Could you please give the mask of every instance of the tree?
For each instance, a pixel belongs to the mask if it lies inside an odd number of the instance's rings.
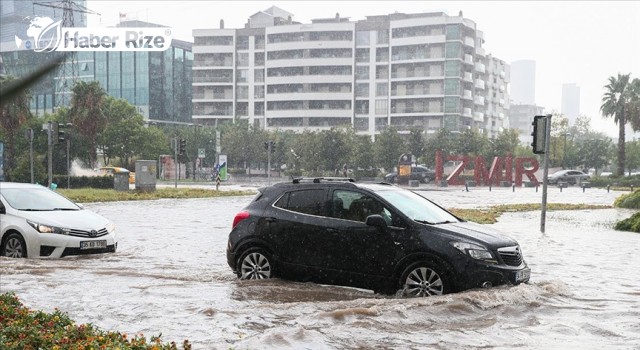
[[[4,102],[0,108],[0,130],[2,134],[4,142],[5,154],[4,167],[7,169],[13,169],[16,165],[17,158],[16,149],[16,143],[22,128],[30,116],[29,106],[30,96],[25,89],[13,95],[10,101]],[[14,85],[14,77],[0,78],[0,89],[4,90],[8,86]],[[6,173],[7,180],[11,181],[11,172]]]
[[[626,115],[626,108],[629,102],[629,84],[630,74],[621,75],[619,73],[617,77],[609,76],[609,83],[604,86],[605,92],[602,99],[602,104],[600,110],[606,118],[613,116],[615,124],[618,124],[619,130],[617,166],[617,175],[623,175],[625,168],[625,126],[627,122]]]
[[[410,131],[408,141],[408,147],[410,152],[417,157],[423,157],[424,152],[425,148],[425,145],[423,137],[423,130],[418,128],[413,127]]]
[[[97,81],[88,82],[78,81],[72,89],[73,95],[71,102],[70,117],[75,129],[85,137],[89,145],[88,156],[89,166],[93,167],[97,160],[98,135],[103,131],[107,124],[107,117],[103,114],[103,109],[106,93]]]
[[[640,131],[640,79],[636,78],[630,83],[629,90],[629,99],[627,109],[627,115],[629,123],[634,131]]]
[[[640,169],[640,141],[633,141],[631,142],[627,142],[626,148],[627,152],[626,166],[629,174],[635,170]]]
[[[138,146],[143,143],[141,138],[144,127],[144,117],[138,113],[135,107],[125,100],[107,96],[104,100],[104,104],[102,112],[107,121],[106,128],[99,134],[98,141],[98,146],[102,149],[105,160],[105,165],[111,164],[111,158],[118,158],[122,167],[130,168],[130,160],[137,154],[139,150]]]
[[[608,165],[614,147],[610,139],[602,133],[591,133],[586,135],[580,144],[578,153],[581,155],[581,162],[586,169],[594,168],[596,172],[604,167]]]
[[[377,136],[374,144],[377,162],[380,165],[386,169],[384,170],[390,170],[397,166],[399,158],[402,154],[407,152],[407,149],[402,138],[394,127],[391,126],[386,128]]]
[[[517,148],[520,143],[519,138],[519,133],[517,129],[506,129],[498,134],[496,138],[491,140],[490,142],[492,154],[494,156],[505,156],[508,154],[515,154]]]

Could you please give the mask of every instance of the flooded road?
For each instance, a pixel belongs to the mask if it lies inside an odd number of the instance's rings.
[[[377,295],[365,290],[275,280],[239,282],[227,266],[225,253],[227,237],[234,215],[251,200],[252,196],[215,199],[167,200],[112,203],[94,203],[84,205],[116,222],[120,240],[118,252],[110,255],[66,258],[59,260],[17,260],[0,258],[0,292],[14,291],[27,306],[48,311],[58,308],[80,323],[91,323],[103,329],[150,336],[161,334],[163,341],[180,341],[187,339],[198,349],[338,349],[342,348],[445,349],[497,348],[502,349],[640,349],[640,234],[614,231],[614,222],[632,215],[630,210],[613,209],[547,212],[546,233],[540,233],[540,212],[506,213],[492,226],[518,240],[532,272],[530,283],[513,287],[497,287],[423,299],[407,299]],[[470,190],[425,188],[420,193],[448,208],[486,207],[501,203],[540,203],[540,194],[533,189],[494,189],[490,193],[486,188]],[[604,190],[568,188],[561,195],[557,188],[550,188],[549,202],[566,203],[611,204],[621,194]]]

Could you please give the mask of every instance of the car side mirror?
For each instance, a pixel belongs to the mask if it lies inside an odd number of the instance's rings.
[[[6,209],[0,202],[0,214],[6,214]]]
[[[387,224],[383,217],[380,215],[374,214],[376,215],[371,215],[366,218],[365,223],[366,225],[375,227],[381,230],[383,230],[387,228]]]

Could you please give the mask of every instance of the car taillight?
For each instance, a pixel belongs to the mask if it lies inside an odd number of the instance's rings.
[[[250,215],[249,213],[245,211],[242,211],[235,215],[232,226],[232,229],[236,227],[237,224],[241,222],[241,221],[250,217]]]

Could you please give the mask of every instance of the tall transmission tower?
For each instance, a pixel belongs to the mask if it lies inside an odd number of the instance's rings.
[[[62,62],[57,72],[57,76],[55,79],[55,86],[54,99],[56,108],[67,106],[70,102],[71,90],[76,82],[79,74],[77,56],[77,52],[73,51],[68,52],[66,61]],[[53,8],[62,10],[62,27],[65,28],[75,27],[74,18],[74,12],[100,15],[100,14],[74,2],[74,0],[61,0],[53,2],[44,2],[34,1],[33,5]]]

